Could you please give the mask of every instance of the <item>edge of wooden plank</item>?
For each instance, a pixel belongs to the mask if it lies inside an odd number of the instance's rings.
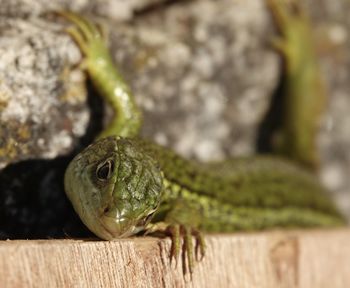
[[[185,287],[266,287],[350,287],[350,228],[329,230],[279,231],[214,235],[206,236],[208,246],[205,258],[197,263],[191,280],[189,275],[183,275],[181,260],[177,266],[169,261],[170,240],[148,237],[137,237],[108,242],[96,240],[14,240],[0,241],[0,280],[5,287]]]

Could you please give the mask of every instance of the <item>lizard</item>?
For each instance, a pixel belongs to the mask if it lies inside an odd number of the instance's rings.
[[[326,190],[308,168],[317,166],[318,160],[314,139],[323,105],[325,95],[318,65],[310,35],[309,23],[299,0],[288,3],[284,0],[265,0],[280,31],[280,37],[272,40],[272,44],[285,59],[286,67],[286,92],[285,116],[276,146],[278,151],[292,160],[277,156],[254,156],[245,158],[229,159],[223,162],[202,164],[183,158],[170,149],[138,136],[142,121],[142,116],[129,87],[116,67],[104,42],[104,37],[98,26],[86,18],[72,12],[62,11],[56,13],[74,24],[65,30],[78,45],[84,57],[82,65],[98,91],[116,112],[114,118],[93,143],[76,156],[67,167],[64,179],[65,191],[75,210],[85,225],[101,239],[110,240],[134,235],[140,232],[148,233],[160,231],[171,237],[171,259],[177,260],[182,251],[186,259],[189,272],[193,272],[196,254],[197,258],[205,256],[206,243],[202,233],[215,232],[255,231],[265,229],[302,227],[333,227],[345,225],[346,221],[329,197]]]

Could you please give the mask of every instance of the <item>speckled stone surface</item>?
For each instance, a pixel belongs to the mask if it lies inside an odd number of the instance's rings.
[[[175,2],[171,0],[92,0],[94,1],[86,0],[53,0],[49,1],[43,0],[1,0],[0,11],[0,16],[11,17],[24,17],[39,16],[49,11],[65,9],[87,13],[91,13],[98,16],[119,21],[131,20],[135,14],[152,8],[159,5]]]
[[[53,158],[72,149],[74,137],[82,136],[85,132],[89,115],[87,109],[86,101],[85,74],[73,66],[78,64],[80,59],[80,53],[67,36],[57,35],[57,24],[55,32],[55,25],[39,19],[31,19],[26,21],[19,19],[0,18],[0,158],[0,167],[3,167],[9,163],[27,159],[44,158]]]
[[[341,209],[350,219],[350,112],[350,33],[350,21],[348,11],[350,11],[350,1],[345,0],[329,1],[325,0],[317,1],[317,6],[313,0],[306,1],[308,12],[312,18],[314,31],[324,75],[328,88],[328,106],[323,121],[323,125],[319,137],[319,146],[322,160],[322,164],[320,174],[322,180],[329,190],[334,193],[334,198]]]
[[[209,1],[192,1],[172,6],[167,9],[135,19],[133,25],[113,29],[111,46],[116,60],[133,90],[138,103],[143,108],[145,119],[143,135],[154,139],[161,144],[170,146],[183,155],[206,161],[221,159],[228,155],[245,155],[253,153],[256,145],[257,129],[268,107],[270,98],[278,82],[278,55],[269,48],[267,35],[272,35],[268,12],[263,9],[263,1],[253,0],[244,3],[240,1]]]

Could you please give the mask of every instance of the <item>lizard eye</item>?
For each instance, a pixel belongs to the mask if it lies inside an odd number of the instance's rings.
[[[109,179],[114,170],[114,163],[112,160],[108,160],[102,163],[98,166],[96,171],[96,175],[98,179],[104,181]]]

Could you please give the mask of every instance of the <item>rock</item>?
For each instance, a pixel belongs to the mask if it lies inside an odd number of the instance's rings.
[[[172,1],[170,0],[127,0],[129,1],[121,0],[95,0],[91,1],[87,0],[77,0],[73,1],[67,0],[50,0],[52,1],[40,0],[35,1],[31,0],[2,0],[0,7],[0,16],[9,17],[20,17],[25,18],[35,16],[37,17],[49,11],[66,9],[65,10],[77,11],[94,14],[104,18],[107,18],[119,21],[129,20],[133,18],[135,13],[143,11]]]
[[[85,74],[75,66],[80,62],[80,52],[66,35],[58,35],[58,26],[43,20],[31,18],[26,20],[7,18],[1,18],[0,25],[1,36],[0,41],[0,167],[6,166],[7,164],[27,159],[44,158],[52,158],[67,153],[73,146],[73,139],[83,135],[87,126],[88,116],[86,101]]]

